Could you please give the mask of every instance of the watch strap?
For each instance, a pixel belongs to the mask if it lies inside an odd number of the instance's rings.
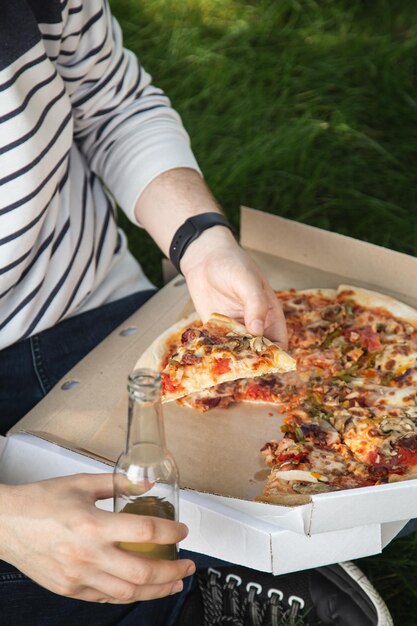
[[[208,212],[195,215],[187,219],[177,230],[172,240],[169,251],[169,256],[171,261],[179,273],[182,273],[180,267],[180,262],[188,246],[194,241],[206,230],[217,225],[221,225],[230,229],[237,239],[237,234],[234,228],[222,214],[215,212]]]

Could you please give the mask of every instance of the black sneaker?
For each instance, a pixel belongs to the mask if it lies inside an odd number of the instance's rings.
[[[346,562],[291,574],[277,576],[237,566],[197,571],[195,585],[186,600],[176,626],[269,626],[392,626],[393,622],[385,603],[360,569],[351,562]]]

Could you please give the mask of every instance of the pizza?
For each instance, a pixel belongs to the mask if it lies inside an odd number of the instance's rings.
[[[310,494],[380,484],[417,477],[417,312],[403,303],[382,294],[342,284],[338,289],[292,290],[275,292],[283,306],[289,334],[289,353],[297,362],[297,370],[284,373],[270,373],[254,378],[241,378],[181,398],[180,403],[203,412],[217,406],[225,408],[236,402],[273,403],[284,418],[281,426],[277,425],[277,439],[266,443],[261,452],[271,471],[260,500],[286,504],[295,504],[308,501]]]
[[[277,345],[263,337],[250,335],[242,324],[224,315],[213,313],[207,323],[203,324],[196,313],[174,325],[158,337],[138,361],[137,367],[151,367],[160,371],[162,382],[162,399],[166,402],[223,384],[243,378],[248,379],[270,373],[287,372],[296,368],[295,360]],[[216,389],[217,396],[221,394],[220,388]]]
[[[235,403],[241,401],[259,404],[275,404],[288,408],[294,401],[297,405],[299,392],[303,388],[303,383],[296,371],[289,371],[278,375],[271,373],[249,379],[245,378],[227,382],[211,388],[197,392],[179,399],[178,403],[201,412],[214,408],[226,408]]]

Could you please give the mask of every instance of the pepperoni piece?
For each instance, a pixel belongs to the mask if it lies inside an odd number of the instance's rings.
[[[181,337],[181,342],[183,345],[191,342],[201,335],[201,331],[197,329],[189,328],[183,332],[183,333]]]
[[[221,400],[221,398],[220,397],[217,397],[213,398],[205,398],[203,401],[204,406],[208,409],[217,407],[219,404]]]
[[[182,365],[194,365],[201,362],[202,361],[202,357],[197,355],[190,350],[187,350],[182,356],[180,361]]]
[[[382,345],[378,333],[372,330],[371,326],[365,326],[364,328],[359,330],[360,340],[361,346],[366,349],[370,352],[376,352],[382,349]]]
[[[407,436],[400,439],[399,443],[400,447],[415,452],[417,452],[417,435],[415,434],[413,435]]]
[[[414,450],[400,447],[398,454],[398,460],[400,464],[409,467],[413,467],[417,466],[417,449]]]
[[[306,460],[306,457],[304,453],[288,453],[284,452],[279,455],[277,460],[280,462],[288,462],[299,463],[302,461]]]

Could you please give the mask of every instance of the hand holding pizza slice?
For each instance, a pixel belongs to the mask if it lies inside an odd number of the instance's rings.
[[[261,376],[268,373],[285,372],[294,370],[296,366],[295,360],[277,345],[262,336],[251,336],[244,326],[231,318],[214,312],[205,324],[194,314],[172,326],[153,342],[138,361],[136,367],[150,367],[161,372],[163,401],[170,401],[233,380]]]

